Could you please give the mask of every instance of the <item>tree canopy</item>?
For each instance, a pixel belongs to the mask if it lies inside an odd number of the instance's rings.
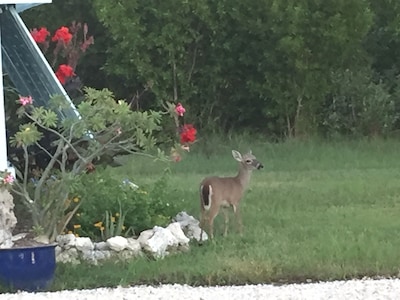
[[[378,2],[370,0],[262,0],[258,1],[244,0],[192,1],[182,0],[150,1],[130,0],[92,0],[83,2],[78,0],[54,0],[52,4],[32,9],[22,15],[30,27],[45,26],[53,28],[74,20],[87,22],[96,42],[77,70],[86,85],[111,88],[118,96],[130,99],[136,97],[138,110],[159,107],[166,101],[184,102],[190,109],[189,117],[203,130],[224,130],[246,128],[263,132],[272,137],[314,135],[357,134],[361,135],[384,134],[397,129],[399,60],[400,6],[396,1],[386,0]]]

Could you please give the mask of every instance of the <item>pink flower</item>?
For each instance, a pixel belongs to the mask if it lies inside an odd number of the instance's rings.
[[[185,109],[182,105],[181,103],[178,103],[175,108],[175,113],[176,111],[177,115],[182,117],[184,114],[186,110]]]
[[[6,177],[3,178],[4,185],[5,184],[10,184],[14,182],[14,178],[11,174],[7,174]]]
[[[20,96],[19,101],[19,102],[22,106],[31,105],[33,102],[33,100],[31,96],[26,97]]]

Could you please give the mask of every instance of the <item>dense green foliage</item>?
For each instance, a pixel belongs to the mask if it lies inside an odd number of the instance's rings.
[[[150,186],[142,185],[139,180],[135,183],[141,184],[139,188],[132,187],[131,183],[128,179],[123,180],[118,176],[109,170],[103,170],[99,169],[95,172],[81,176],[78,183],[73,186],[71,192],[71,200],[81,204],[67,227],[67,231],[70,231],[80,236],[87,236],[97,241],[106,239],[112,236],[119,235],[125,235],[132,236],[152,227],[156,225],[161,226],[167,225],[176,214],[178,209],[170,194],[173,188],[169,186],[167,181],[168,175],[166,174]],[[115,232],[119,232],[122,234],[113,234],[109,233],[110,229],[114,224]]]
[[[252,130],[259,130],[271,137],[350,134],[361,135],[376,135],[387,134],[400,127],[397,118],[399,111],[398,89],[400,29],[400,6],[396,1],[344,0],[312,1],[270,0],[254,1],[222,0],[216,1],[200,0],[195,2],[178,0],[156,1],[121,0],[117,2],[102,0],[81,1],[77,0],[54,0],[52,4],[32,9],[22,15],[30,27],[45,25],[53,29],[74,19],[89,22],[89,32],[95,36],[95,43],[77,70],[85,84],[111,88],[117,95],[134,101],[137,108],[156,108],[165,100],[183,101],[190,110],[189,119],[193,119],[199,128],[214,130],[218,129],[226,130],[246,127]]]

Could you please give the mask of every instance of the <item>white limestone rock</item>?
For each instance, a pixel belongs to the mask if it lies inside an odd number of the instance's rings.
[[[12,236],[12,240],[13,242],[17,241],[26,237],[28,233],[20,233]]]
[[[56,262],[59,263],[80,264],[78,263],[80,263],[78,250],[75,248],[71,248],[64,250],[56,256]]]
[[[140,254],[141,256],[141,251],[139,252],[131,250],[126,249],[117,253],[117,257],[121,260],[125,260],[134,258],[139,256]]]
[[[94,245],[89,237],[77,237],[75,241],[75,245],[76,249],[82,252],[92,250],[94,250]]]
[[[64,249],[69,249],[75,247],[76,242],[76,238],[74,234],[70,233],[72,234],[59,235],[56,237],[56,241],[59,246]]]
[[[10,232],[6,230],[0,229],[0,249],[4,249],[11,248],[14,244],[12,241],[12,236]]]
[[[175,236],[168,229],[156,226],[153,229],[153,235],[149,238],[150,235],[148,229],[145,234],[139,236],[139,240],[141,244],[143,249],[151,254],[155,258],[161,258],[165,257],[168,253],[167,249],[173,247],[177,247],[179,244],[179,242]]]
[[[62,248],[61,247],[57,245],[55,248],[55,253],[56,257],[62,253]]]
[[[80,254],[80,258],[81,258],[86,261],[93,263],[97,263],[94,257],[94,254],[95,250],[82,250]]]
[[[17,220],[13,211],[14,207],[13,198],[7,189],[3,188],[0,188],[0,248],[8,248],[12,247],[13,243],[12,238],[12,232],[15,227],[17,223]]]
[[[208,240],[208,235],[205,231],[201,232],[201,228],[198,226],[190,226],[186,228],[186,233],[189,238],[194,239],[199,242]],[[201,238],[202,235],[202,240]]]
[[[137,240],[140,244],[142,249],[143,248],[146,246],[148,239],[150,239],[154,234],[154,233],[153,229],[149,229],[141,232]]]
[[[200,237],[201,233],[200,222],[192,216],[183,211],[183,212],[178,213],[174,219],[175,219],[175,221],[179,223],[182,229],[186,236],[190,239],[195,239],[196,241],[200,241],[200,240],[204,241],[208,240],[208,236],[206,232],[204,230],[202,236],[202,240]]]
[[[169,224],[166,229],[170,231],[177,240],[179,245],[186,245],[189,243],[190,239],[187,237],[185,235],[181,227],[179,222],[175,222],[170,224]]]
[[[103,251],[110,250],[110,249],[107,243],[103,241],[99,242],[94,243],[94,247],[96,247],[93,249]]]
[[[140,243],[139,240],[132,238],[127,238],[128,244],[126,248],[126,250],[132,251],[138,254],[141,252],[141,248],[142,248]]]
[[[107,250],[96,250],[93,252],[93,256],[96,261],[99,261],[108,259],[112,257],[113,255],[113,251]]]
[[[128,244],[128,240],[125,238],[121,236],[116,236],[108,239],[106,242],[109,248],[114,251],[119,252],[127,248]]]
[[[180,223],[182,227],[185,227],[189,225],[199,225],[200,222],[192,216],[188,214],[184,211],[182,211],[176,215],[174,219],[175,221]]]

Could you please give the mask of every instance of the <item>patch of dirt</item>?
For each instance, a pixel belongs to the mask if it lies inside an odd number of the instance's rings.
[[[42,246],[47,244],[45,244],[34,240],[34,236],[35,237],[33,233],[28,233],[26,236],[13,242],[14,244],[12,248],[20,248],[36,246]]]

